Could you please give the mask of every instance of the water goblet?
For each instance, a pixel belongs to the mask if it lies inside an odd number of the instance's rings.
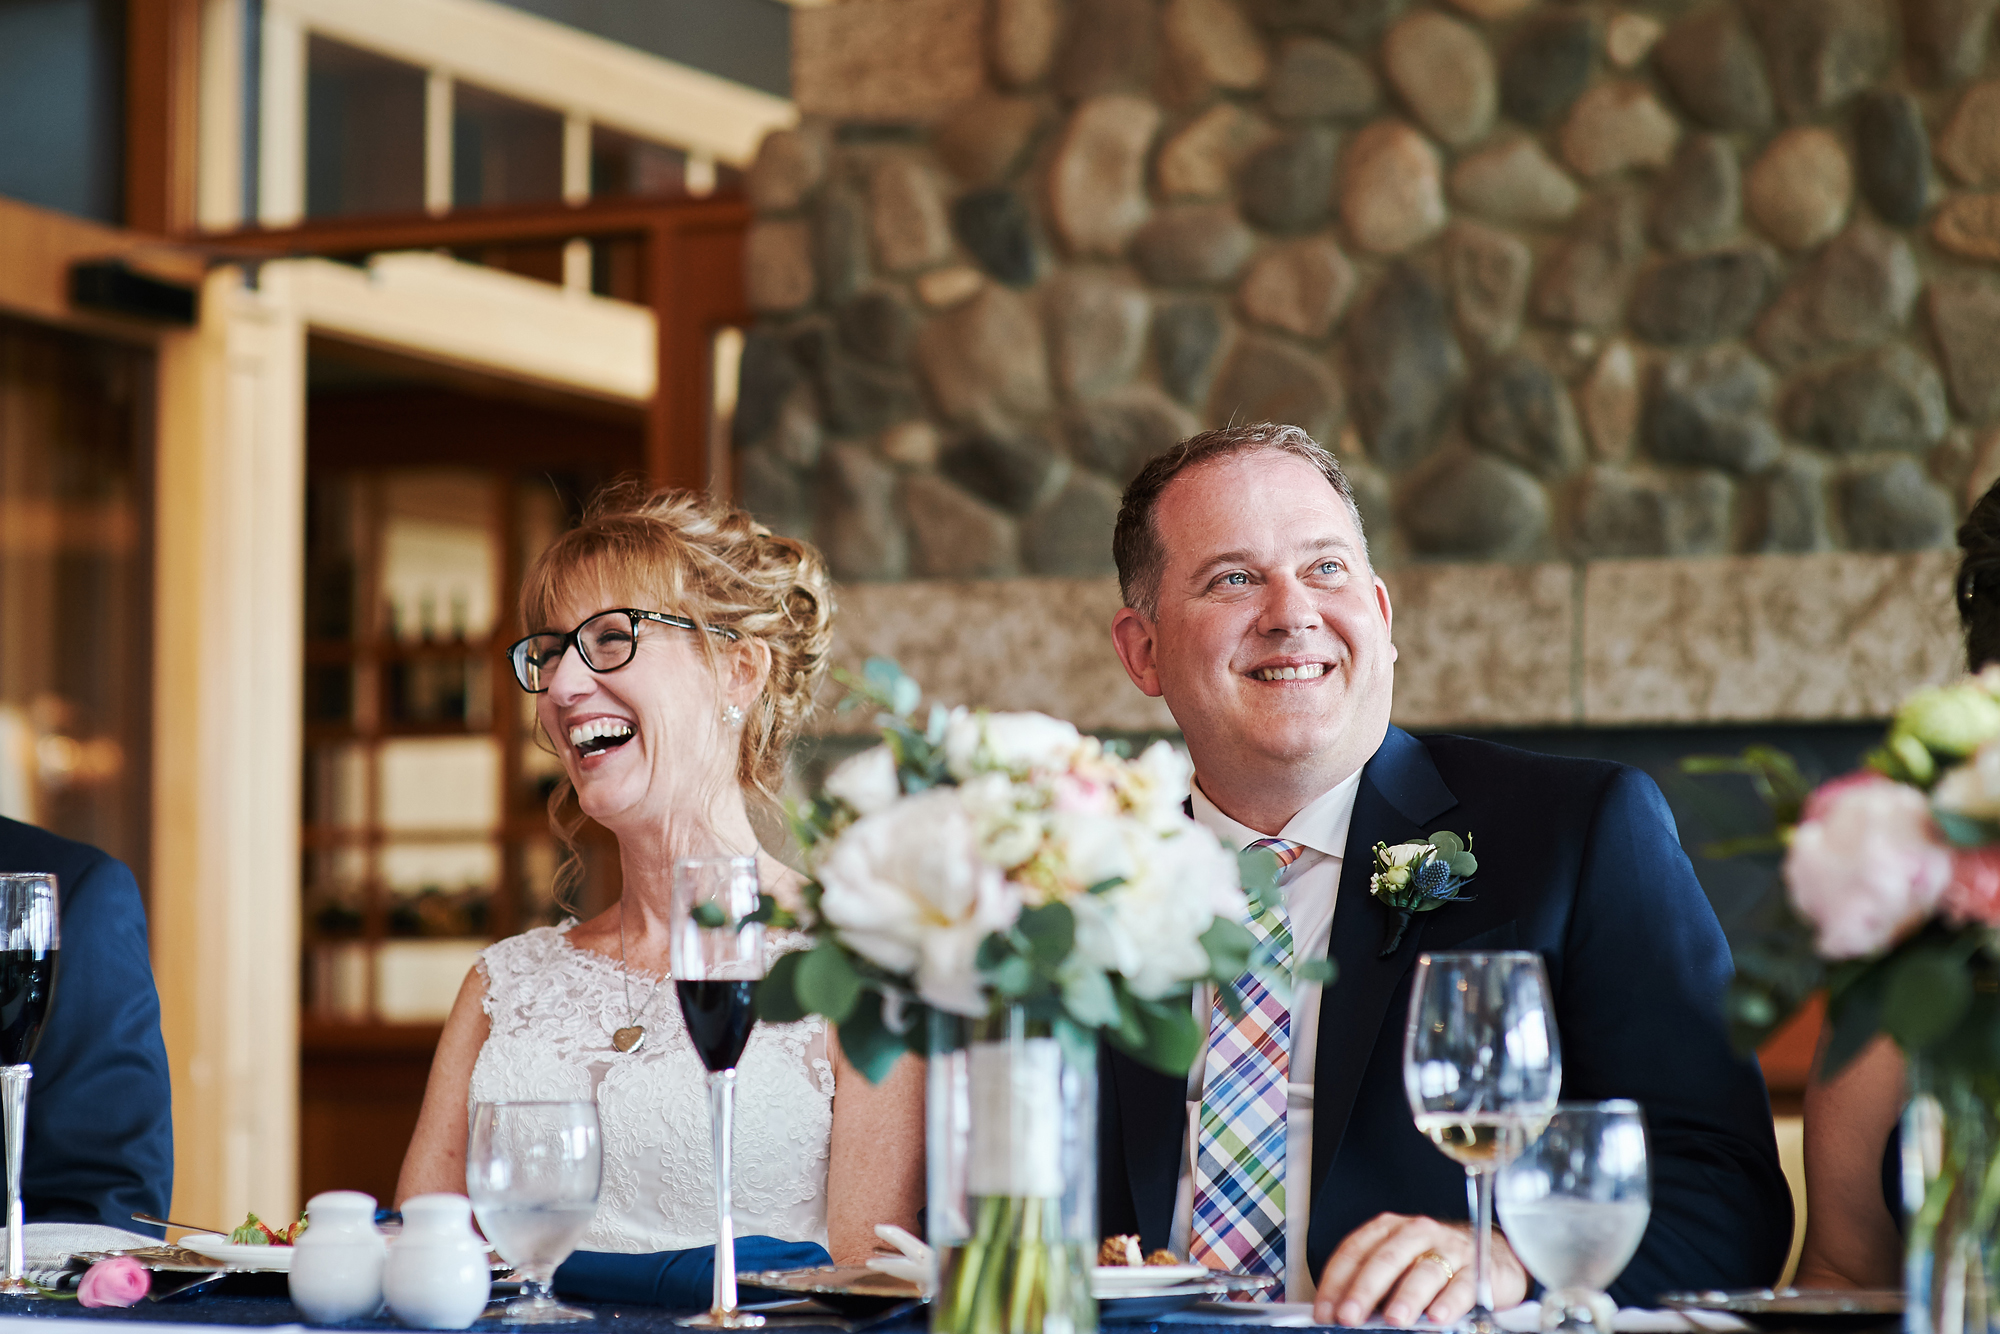
[[[733,1112],[737,1065],[753,1028],[755,986],[766,973],[763,925],[753,919],[762,896],[754,857],[703,857],[681,859],[674,863],[670,903],[670,967],[688,1033],[708,1072],[717,1218],[713,1295],[711,1311],[676,1323],[703,1328],[753,1328],[765,1324],[762,1316],[737,1310],[732,1187]]]
[[[1532,1141],[1555,1108],[1560,1089],[1561,1059],[1549,987],[1540,957],[1530,952],[1468,953],[1421,954],[1413,982],[1404,1050],[1404,1081],[1416,1125],[1443,1152],[1465,1167],[1475,1249],[1475,1301],[1462,1327],[1474,1334],[1495,1334],[1490,1258],[1494,1174]]]
[[[1517,1256],[1547,1290],[1542,1303],[1543,1330],[1610,1332],[1616,1309],[1605,1291],[1629,1263],[1645,1232],[1650,1213],[1650,1185],[1646,1126],[1640,1105],[1625,1099],[1594,1103],[1559,1104],[1542,1135],[1498,1176],[1496,1198],[1500,1222]]]
[[[601,1131],[596,1103],[589,1101],[504,1101],[476,1103],[471,1113],[466,1166],[467,1192],[482,1231],[498,1253],[523,1276],[525,1292],[504,1309],[502,1324],[561,1324],[593,1319],[593,1312],[558,1304],[550,1290],[555,1271],[580,1243],[595,1213],[602,1177]]]

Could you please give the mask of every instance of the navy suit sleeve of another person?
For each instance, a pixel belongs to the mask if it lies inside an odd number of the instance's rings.
[[[1402,1083],[1401,1051],[1415,961],[1422,951],[1522,949],[1542,955],[1555,995],[1566,1101],[1632,1098],[1645,1108],[1651,1135],[1653,1214],[1640,1251],[1611,1292],[1624,1305],[1652,1306],[1666,1289],[1758,1287],[1776,1280],[1789,1248],[1792,1215],[1760,1072],[1729,1048],[1721,1001],[1732,967],[1726,941],[1685,855],[1659,790],[1643,773],[1620,765],[1539,755],[1460,737],[1415,738],[1393,727],[1363,773],[1347,844],[1328,952],[1340,975],[1322,994],[1314,1088],[1311,1219],[1306,1256],[1315,1277],[1348,1234],[1384,1211],[1463,1221],[1469,1215],[1464,1172],[1416,1131]],[[1184,1140],[1184,1083],[1111,1052],[1105,1058],[1099,1135],[1103,1230],[1139,1232],[1148,1248],[1166,1243]],[[1420,839],[1440,830],[1471,835],[1480,868],[1466,899],[1417,916],[1396,951],[1381,957],[1387,912],[1367,894],[1374,845]]]
[[[32,1064],[24,1171],[24,1211],[30,1221],[84,1221],[136,1229],[129,1216],[137,1210],[164,1216],[169,1206],[174,1165],[169,1078],[141,896],[128,867],[100,851],[11,820],[0,819],[0,870],[55,872],[62,916],[57,991]]]

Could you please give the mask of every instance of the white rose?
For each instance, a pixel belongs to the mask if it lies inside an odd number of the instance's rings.
[[[866,959],[899,976],[912,978],[916,992],[928,1003],[957,1014],[982,1015],[988,1007],[972,959],[986,935],[1011,926],[1021,910],[1020,890],[980,856],[972,823],[952,789],[934,789],[899,801],[880,813],[858,820],[838,837],[819,863],[820,914],[840,931],[842,942]]]
[[[943,744],[947,769],[962,782],[985,770],[1001,770],[1019,778],[1036,769],[1067,769],[1083,738],[1074,725],[1039,713],[971,713],[957,708],[948,722]]]
[[[1074,902],[1078,912],[1078,949],[1105,971],[1120,973],[1136,996],[1158,999],[1172,994],[1208,972],[1208,955],[1200,939],[1218,915],[1242,922],[1249,908],[1238,884],[1236,861],[1205,828],[1192,826],[1166,839],[1146,837],[1127,843],[1136,863],[1126,884]]]
[[[1048,819],[1049,840],[1058,875],[1084,889],[1110,879],[1129,879],[1138,874],[1139,868],[1130,842],[1139,829],[1131,820],[1119,817],[1076,814],[1057,814]]]
[[[1189,820],[1184,805],[1191,792],[1193,771],[1189,757],[1166,741],[1156,741],[1126,767],[1131,794],[1140,817],[1162,831],[1178,827]]]
[[[1403,867],[1423,859],[1432,849],[1432,844],[1424,843],[1406,843],[1387,847],[1384,857],[1390,867]]]
[[[894,758],[887,746],[879,745],[846,759],[827,776],[825,786],[828,793],[851,807],[859,814],[865,816],[874,814],[890,805],[902,795]]]

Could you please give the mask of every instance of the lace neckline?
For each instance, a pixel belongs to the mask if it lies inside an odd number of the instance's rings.
[[[634,967],[622,960],[616,960],[597,951],[576,945],[569,937],[570,930],[580,923],[572,916],[553,928],[557,940],[564,950],[614,974],[623,973],[635,981],[642,981],[658,986],[672,979],[671,971],[657,974]]]

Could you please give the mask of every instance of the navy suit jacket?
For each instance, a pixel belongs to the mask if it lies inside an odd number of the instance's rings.
[[[1653,1306],[1663,1290],[1764,1286],[1778,1278],[1790,1246],[1793,1207],[1776,1148],[1766,1091],[1756,1063],[1732,1054],[1720,1005],[1732,968],[1728,947],[1656,785],[1643,772],[1613,763],[1546,756],[1461,737],[1415,738],[1393,726],[1363,772],[1347,842],[1329,948],[1339,976],[1322,994],[1315,1080],[1308,1261],[1316,1277],[1347,1234],[1385,1210],[1461,1221],[1469,1216],[1465,1173],[1416,1131],[1402,1082],[1401,1053],[1414,963],[1423,951],[1524,949],[1542,955],[1554,992],[1563,1060],[1562,1097],[1575,1102],[1630,1097],[1643,1105],[1650,1131],[1653,1213],[1641,1247],[1612,1292],[1622,1305]],[[1184,1148],[1186,1077],[1164,1075],[1107,1048],[1100,1088],[1100,1231],[1140,1234],[1147,1249],[1166,1245]],[[1415,917],[1398,950],[1380,959],[1387,912],[1367,894],[1374,844],[1417,840],[1441,829],[1471,835],[1480,867],[1466,899]]]
[[[174,1163],[168,1069],[150,960],[144,907],[135,880],[124,864],[94,848],[0,817],[0,872],[53,872],[57,877],[61,934],[57,981],[51,1011],[33,1055],[23,1173],[24,1213],[29,1221],[82,1221],[160,1234],[129,1220],[135,1210],[164,1216],[169,1208]]]

